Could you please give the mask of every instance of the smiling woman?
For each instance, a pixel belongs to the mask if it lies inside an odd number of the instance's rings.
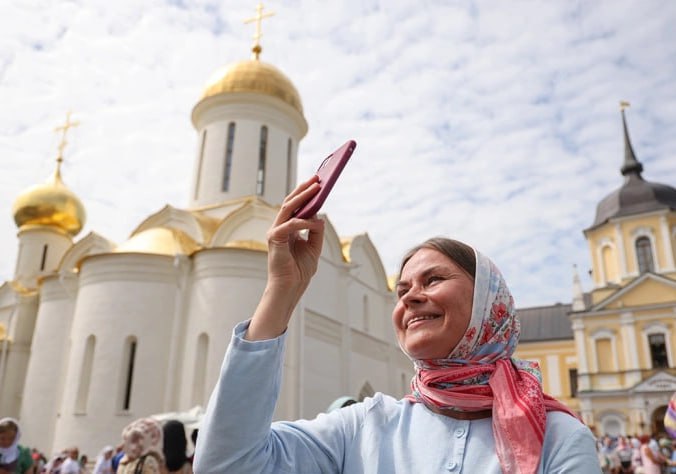
[[[399,401],[382,393],[310,420],[271,423],[280,388],[285,332],[294,309],[316,271],[323,241],[324,223],[318,218],[302,219],[293,217],[293,210],[318,192],[317,179],[310,179],[287,196],[268,233],[268,283],[252,319],[236,326],[222,367],[220,379],[212,395],[200,432],[195,461],[195,473],[276,473],[280,472],[327,473],[388,473],[450,472],[493,473],[600,472],[593,435],[568,408],[542,392],[538,365],[512,357],[519,335],[519,323],[515,312],[513,299],[500,272],[488,258],[461,242],[442,238],[431,239],[410,251],[403,260],[392,319],[401,348],[413,362],[416,370],[411,393]]]

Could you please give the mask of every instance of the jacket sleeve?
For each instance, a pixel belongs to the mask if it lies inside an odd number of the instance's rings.
[[[297,422],[271,422],[280,389],[282,371],[285,334],[275,339],[262,341],[247,341],[243,337],[248,326],[247,321],[236,326],[222,366],[219,379],[212,393],[198,436],[194,464],[195,474],[252,473],[295,473],[340,473],[346,447],[360,421],[360,408],[348,411],[342,410],[319,416],[313,420],[301,420]]]

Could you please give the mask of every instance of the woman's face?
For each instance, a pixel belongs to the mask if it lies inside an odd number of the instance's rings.
[[[412,359],[435,359],[446,358],[462,338],[471,320],[474,283],[472,277],[456,263],[439,251],[423,248],[415,253],[408,261],[403,268],[396,288],[398,299],[392,315],[393,323],[400,345]]]
[[[132,459],[136,459],[142,455],[145,443],[145,439],[143,434],[138,431],[133,431],[125,438],[124,443],[125,441],[124,451],[128,458]]]
[[[0,448],[7,448],[11,447],[13,443],[16,436],[16,432],[10,429],[0,432]]]

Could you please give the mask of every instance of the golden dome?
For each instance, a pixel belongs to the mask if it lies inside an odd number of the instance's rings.
[[[202,96],[203,99],[225,93],[236,92],[250,92],[264,94],[278,98],[290,105],[302,115],[303,111],[299,93],[289,79],[277,68],[269,64],[254,59],[236,63],[229,67],[218,71],[208,83]]]
[[[179,230],[171,228],[163,228],[159,227],[145,230],[133,236],[127,241],[116,248],[114,253],[145,253],[174,256],[177,255],[190,255],[201,247],[194,240],[183,232]]]
[[[46,183],[33,186],[21,193],[15,201],[12,209],[16,225],[20,228],[33,225],[42,226],[52,226],[60,229],[73,236],[77,235],[84,225],[86,218],[84,206],[74,193],[65,186],[58,169]]]

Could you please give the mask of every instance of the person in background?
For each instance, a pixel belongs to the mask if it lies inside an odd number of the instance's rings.
[[[423,472],[522,473],[568,472],[580,474],[599,473],[593,434],[569,409],[542,391],[540,371],[536,363],[512,358],[521,330],[514,303],[505,281],[496,266],[484,255],[460,241],[435,237],[410,250],[403,258],[396,287],[397,301],[391,318],[400,347],[413,362],[416,373],[410,394],[400,401],[379,392],[363,401],[308,420],[271,423],[280,388],[286,332],[291,316],[317,269],[324,239],[324,221],[318,218],[299,219],[293,213],[319,191],[317,176],[301,184],[286,197],[267,235],[268,282],[251,320],[237,324],[201,426],[194,467],[197,474],[272,473],[419,473]]]
[[[120,461],[117,471],[120,474],[156,474],[163,473],[165,469],[163,455],[163,435],[161,426],[157,421],[151,418],[142,418],[136,420],[123,429],[122,436],[124,444],[124,455]]]
[[[642,472],[644,474],[661,474],[664,463],[664,458],[659,453],[659,449],[655,440],[649,435],[646,434],[639,437],[641,444],[640,450],[641,454]]]
[[[104,447],[97,457],[95,465],[92,474],[113,474],[112,460],[114,452],[114,450],[112,446],[109,445]]]
[[[89,473],[88,462],[88,457],[85,453],[80,456],[79,462],[80,466],[80,474],[91,474]]]
[[[118,445],[112,458],[111,463],[113,469],[113,473],[116,473],[119,466],[120,459],[121,460],[124,456],[124,445],[123,443]]]
[[[81,474],[81,468],[79,460],[79,452],[78,448],[73,446],[65,450],[66,458],[61,466],[61,474]]]
[[[34,474],[34,465],[30,449],[19,444],[21,433],[17,420],[10,418],[2,418],[0,421],[0,474]]]
[[[192,454],[188,457],[189,463],[190,461],[191,467],[194,463],[195,449],[196,449],[197,441],[199,430],[198,428],[194,428],[191,433],[190,437],[193,445],[193,450]]]
[[[167,469],[169,474],[192,474],[192,468],[187,456],[187,441],[184,424],[177,420],[167,420],[163,426],[163,452]]]

